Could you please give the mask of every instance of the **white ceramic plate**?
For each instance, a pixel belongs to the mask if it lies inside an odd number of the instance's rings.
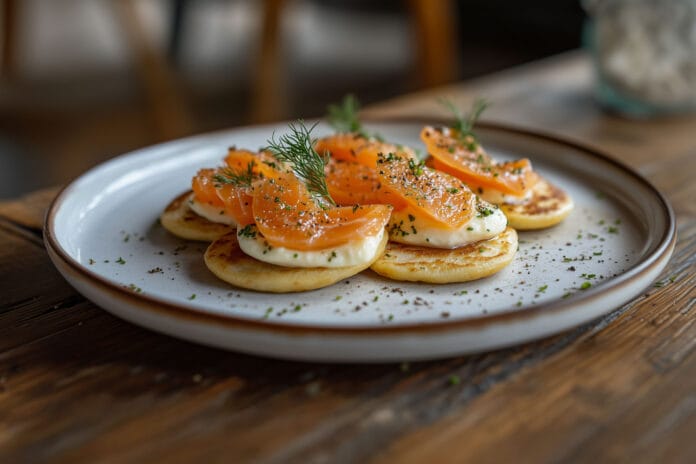
[[[577,208],[563,224],[540,232],[521,232],[519,252],[512,265],[490,278],[464,284],[436,285],[394,282],[368,271],[327,288],[296,294],[266,294],[236,289],[215,278],[203,264],[204,244],[183,241],[168,234],[156,221],[161,211],[174,197],[189,187],[191,177],[199,168],[219,165],[229,145],[254,149],[263,146],[273,131],[283,133],[286,124],[238,129],[195,137],[143,149],[117,158],[92,169],[68,186],[55,200],[46,219],[45,240],[50,256],[59,270],[79,292],[113,314],[150,329],[208,345],[250,353],[290,359],[353,362],[401,361],[446,357],[507,346],[557,333],[605,314],[633,298],[654,281],[668,261],[675,243],[674,215],[664,198],[644,178],[602,154],[552,137],[493,125],[482,125],[476,132],[489,152],[499,159],[529,157],[539,173],[570,192]],[[380,132],[387,140],[422,148],[417,136],[424,122],[404,120],[369,124],[369,129]],[[318,137],[331,131],[321,124],[313,132]]]

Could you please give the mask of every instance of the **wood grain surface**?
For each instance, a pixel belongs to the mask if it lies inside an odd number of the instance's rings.
[[[583,55],[570,54],[466,83],[397,99],[368,109],[369,115],[445,115],[432,99],[445,95],[462,104],[483,95],[495,103],[485,118],[562,135],[597,147],[636,167],[666,195],[678,215],[678,241],[674,256],[658,282],[638,298],[601,319],[554,337],[510,349],[434,362],[361,366],[297,363],[258,358],[198,346],[144,330],[111,316],[76,293],[53,268],[43,247],[40,231],[43,213],[55,189],[39,192],[26,198],[0,204],[0,462],[257,462],[261,463],[412,462],[572,462],[696,462],[696,212],[696,117],[634,121],[603,113],[593,100],[590,64]]]

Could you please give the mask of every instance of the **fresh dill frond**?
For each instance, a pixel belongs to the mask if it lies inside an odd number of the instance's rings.
[[[468,135],[475,139],[475,135],[473,132],[473,127],[483,111],[490,105],[485,99],[479,98],[473,103],[472,108],[466,116],[449,100],[442,98],[437,101],[447,108],[453,115],[455,119],[452,128],[458,131],[462,139],[465,139]]]
[[[374,138],[380,141],[384,141],[378,133],[371,134],[366,131],[357,115],[360,109],[360,103],[354,95],[348,93],[339,104],[332,104],[327,107],[327,114],[326,118],[330,125],[339,133],[355,133],[364,138]]]
[[[290,132],[280,136],[276,139],[275,134],[267,141],[268,145],[267,149],[279,160],[290,164],[295,174],[306,186],[309,191],[321,202],[327,202],[335,207],[335,203],[328,191],[324,169],[328,159],[319,155],[314,148],[314,141],[311,137],[311,132],[317,124],[308,129],[301,119],[294,123],[289,123]]]
[[[364,130],[357,114],[360,108],[360,104],[354,95],[349,94],[344,96],[343,100],[338,104],[330,104],[327,108],[327,119],[330,125],[338,132],[355,132],[365,136]]]
[[[236,171],[230,168],[223,169],[217,174],[213,176],[213,180],[221,184],[231,184],[240,187],[250,187],[255,177],[253,170],[255,164],[254,161],[250,161],[247,165],[246,171]]]

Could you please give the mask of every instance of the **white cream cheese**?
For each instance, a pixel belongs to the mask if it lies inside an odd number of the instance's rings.
[[[233,226],[236,226],[234,219],[225,213],[224,208],[221,208],[197,201],[194,193],[191,193],[187,200],[190,209],[198,215],[212,222],[220,223]]]
[[[413,245],[429,247],[450,249],[460,247],[472,243],[492,238],[503,232],[507,225],[507,218],[499,208],[487,204],[485,210],[490,213],[486,215],[478,212],[465,224],[457,229],[442,229],[424,225],[423,221],[407,209],[393,212],[388,227],[391,241]]]
[[[490,203],[497,204],[501,204],[505,203],[510,204],[522,204],[529,200],[532,197],[533,193],[532,189],[528,189],[524,196],[517,196],[506,194],[492,188],[471,188],[482,199]]]
[[[379,251],[385,230],[381,229],[377,235],[362,237],[337,247],[310,251],[295,250],[283,247],[270,246],[255,226],[247,226],[237,237],[241,250],[248,255],[260,261],[287,267],[346,267],[370,263]]]

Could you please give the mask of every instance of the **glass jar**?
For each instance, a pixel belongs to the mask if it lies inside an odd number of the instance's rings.
[[[589,16],[584,32],[584,44],[591,52],[597,76],[597,97],[603,105],[627,115],[638,117],[684,112],[696,110],[696,0],[583,0],[583,5]]]

